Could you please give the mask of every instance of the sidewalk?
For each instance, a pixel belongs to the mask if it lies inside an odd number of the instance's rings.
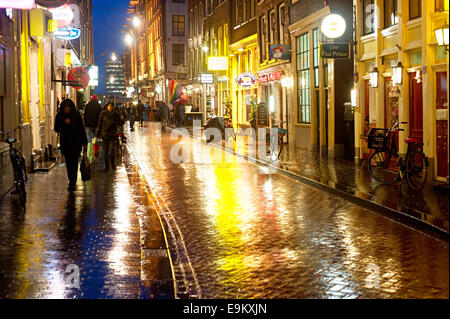
[[[402,184],[384,185],[372,180],[366,167],[356,165],[351,161],[340,159],[330,159],[315,152],[297,149],[291,145],[285,144],[277,166],[281,171],[297,176],[305,181],[326,189],[336,191],[360,202],[364,202],[375,209],[382,210],[392,217],[401,219],[410,223],[423,225],[427,228],[434,229],[440,234],[448,237],[449,227],[449,205],[448,196],[444,193],[434,190],[432,183],[427,183],[423,190],[415,191],[409,188],[406,182]],[[233,145],[232,139],[222,145],[232,151],[235,147],[236,153],[246,156],[257,158],[256,154],[249,153],[248,143],[243,136],[237,136],[236,145]],[[192,136],[192,128],[184,127],[189,130]]]
[[[105,173],[95,170],[91,181],[85,182],[78,179],[75,192],[71,194],[66,190],[67,180],[65,164],[60,162],[48,173],[29,174],[29,180],[26,184],[27,194],[27,204],[25,209],[18,205],[15,195],[9,193],[0,199],[0,298],[173,298],[173,282],[165,244],[160,223],[155,213],[149,206],[144,184],[139,178],[139,174],[133,161],[126,153],[123,165],[119,165],[116,171]],[[72,265],[79,269],[79,289],[68,286],[68,279],[71,272],[76,273]]]

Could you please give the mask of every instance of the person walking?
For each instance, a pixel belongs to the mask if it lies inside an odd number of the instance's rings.
[[[107,110],[103,110],[100,115],[96,132],[96,138],[101,137],[103,141],[104,157],[105,162],[105,166],[104,171],[109,171],[110,165],[114,171],[116,169],[115,160],[115,143],[117,138],[117,131],[118,127],[124,125],[124,121],[122,120],[121,116],[112,103],[108,103],[106,109]]]
[[[160,106],[161,110],[160,108],[161,123],[162,129],[161,127],[162,132],[166,132],[167,123],[169,115],[169,108],[165,102],[162,102]]]
[[[69,99],[66,99],[61,102],[59,111],[56,116],[55,120],[54,131],[60,135],[60,146],[61,152],[64,156],[69,182],[68,191],[74,192],[78,174],[78,162],[82,148],[85,155],[87,152],[87,137],[85,128],[82,117],[79,111],[77,110],[73,101]]]
[[[138,103],[136,107],[137,112],[140,125],[140,127],[143,127],[143,121],[144,105],[140,102],[142,101],[138,100]]]
[[[185,109],[184,103],[183,103],[180,101],[179,101],[174,105],[176,105],[176,109],[177,127],[182,127],[184,119]]]
[[[86,105],[83,116],[84,120],[84,124],[86,128],[86,132],[89,146],[88,149],[88,157],[90,158],[92,151],[92,141],[95,136],[95,132],[97,127],[99,117],[102,110],[102,106],[100,104],[96,95],[92,95],[90,102]]]
[[[106,109],[108,104],[112,104],[115,107],[116,106],[115,99],[114,95],[110,95],[108,100],[104,106],[103,108],[104,110]]]
[[[128,114],[128,118],[130,127],[130,131],[134,132],[134,124],[136,119],[137,111],[136,113],[136,108],[130,102],[127,112]]]

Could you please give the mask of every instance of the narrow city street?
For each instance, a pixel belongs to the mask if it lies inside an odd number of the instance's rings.
[[[265,174],[262,167],[234,156],[234,163],[224,163],[225,152],[210,153],[201,147],[214,150],[197,140],[186,137],[178,142],[170,139],[170,133],[161,133],[157,122],[130,134],[128,146],[135,156],[158,202],[161,214],[173,217],[188,255],[194,274],[192,286],[198,285],[200,298],[448,298],[448,243],[435,239],[327,193],[319,191],[281,174]],[[191,150],[190,163],[175,164],[171,159],[171,152],[181,148]],[[379,272],[379,288],[370,284],[371,274]]]

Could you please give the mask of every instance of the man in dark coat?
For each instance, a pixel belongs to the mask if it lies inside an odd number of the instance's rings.
[[[61,102],[60,109],[56,116],[55,121],[54,131],[60,134],[60,145],[61,151],[65,158],[67,172],[69,180],[68,190],[71,192],[75,190],[78,172],[78,162],[82,147],[85,154],[87,150],[87,137],[81,114],[78,110],[76,110],[74,102],[70,99],[66,99]]]
[[[98,103],[98,99],[96,95],[93,95],[90,102],[86,105],[84,112],[84,122],[88,139],[89,144],[95,136],[95,131],[97,127],[99,117],[102,110],[102,106]]]
[[[108,104],[112,104],[115,107],[116,106],[115,99],[114,95],[110,95],[108,100],[104,106],[103,108],[104,110],[106,109]]]
[[[136,107],[137,112],[140,125],[141,128],[143,125],[143,121],[144,105],[140,102],[142,101],[138,100],[138,103]]]
[[[134,125],[137,113],[136,110],[135,106],[131,103],[130,103],[127,110],[128,118],[129,119],[130,131],[134,132]]]
[[[169,118],[169,108],[165,102],[161,102],[160,107],[161,108],[160,111],[161,120],[162,132],[165,132],[166,131],[168,116]]]
[[[184,119],[185,109],[185,105],[181,101],[177,101],[175,105],[177,122],[177,127],[182,127]]]
[[[105,167],[104,171],[109,171],[110,163],[112,168],[112,169],[116,169],[115,162],[115,143],[117,139],[117,127],[124,125],[124,121],[112,103],[107,104],[106,109],[102,111],[100,115],[96,132],[96,138],[101,137],[103,141],[104,157],[105,163]]]

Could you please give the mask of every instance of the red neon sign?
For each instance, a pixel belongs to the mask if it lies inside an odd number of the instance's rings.
[[[260,83],[265,83],[279,80],[282,78],[283,72],[281,71],[276,71],[271,73],[262,75],[259,76],[258,81]]]

